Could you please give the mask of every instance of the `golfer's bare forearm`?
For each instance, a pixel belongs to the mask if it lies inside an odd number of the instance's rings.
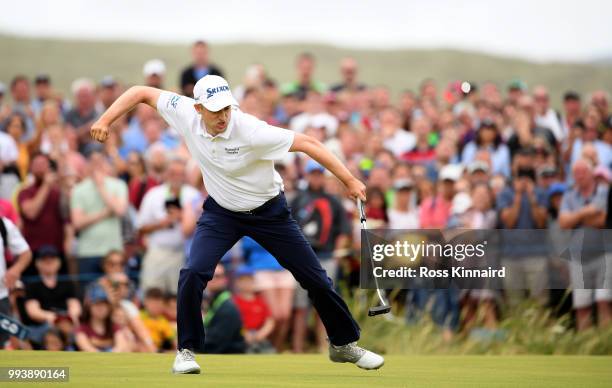
[[[106,125],[110,125],[120,117],[134,108],[138,103],[145,103],[154,108],[156,108],[157,100],[161,92],[160,89],[144,86],[132,86],[117,99],[101,116],[98,121]]]
[[[299,151],[305,153],[318,162],[335,175],[344,185],[348,185],[352,181],[356,179],[337,157],[330,152],[322,143],[312,137],[297,133],[296,132],[294,142],[290,149],[291,152]]]

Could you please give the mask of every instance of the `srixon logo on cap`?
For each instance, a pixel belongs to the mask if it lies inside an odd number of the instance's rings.
[[[207,95],[207,99],[213,96],[215,93],[223,91],[229,91],[229,87],[224,85],[224,86],[217,87],[213,88],[208,88],[206,89]]]

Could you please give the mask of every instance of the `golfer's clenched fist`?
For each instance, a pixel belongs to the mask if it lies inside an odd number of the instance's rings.
[[[90,132],[91,137],[95,140],[99,141],[100,142],[104,142],[108,139],[110,132],[109,126],[101,123],[98,121],[92,125]]]

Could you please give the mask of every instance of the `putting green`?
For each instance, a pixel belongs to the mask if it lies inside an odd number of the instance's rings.
[[[59,386],[104,387],[215,387],[367,387],[371,388],[394,387],[556,387],[612,387],[612,357],[588,356],[387,356],[385,366],[377,371],[363,371],[351,364],[335,364],[328,361],[325,355],[198,355],[197,360],[203,368],[203,375],[171,375],[170,370],[174,354],[111,354],[107,353],[0,351],[0,367],[41,367],[66,366],[70,368],[70,382]],[[25,387],[31,385],[40,387],[40,383],[18,383],[10,386]],[[2,381],[1,386],[9,386]]]

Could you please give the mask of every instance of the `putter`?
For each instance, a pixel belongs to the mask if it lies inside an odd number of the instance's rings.
[[[377,293],[380,304],[377,306],[369,308],[368,312],[368,316],[374,316],[389,313],[391,309],[391,307],[386,300],[385,291],[380,288],[378,281],[376,277],[374,277],[374,281],[376,288]],[[367,231],[366,217],[363,203],[359,198],[357,201],[358,205],[362,230]],[[371,246],[369,240],[368,234],[364,233],[365,242],[367,245],[368,251],[371,252]],[[370,253],[370,260],[373,267],[375,266]]]

